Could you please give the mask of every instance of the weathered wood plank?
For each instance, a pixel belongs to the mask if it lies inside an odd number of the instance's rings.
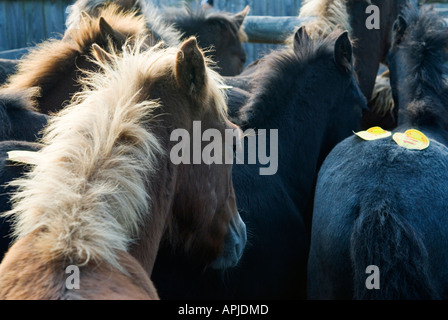
[[[18,1],[5,1],[5,8],[7,24],[7,47],[10,49],[20,48],[26,46],[25,29],[23,3]]]
[[[31,47],[26,47],[28,48],[24,48],[8,50],[0,52],[0,58],[5,59],[19,59],[31,49]]]
[[[5,3],[0,3],[0,51],[6,50],[9,48],[8,45],[7,38],[8,40],[7,21],[6,16]]]
[[[64,32],[65,28],[65,13],[66,7],[72,2],[68,1],[57,1],[53,2],[49,1],[43,1],[43,10],[44,24],[46,32],[46,38],[61,38]]]
[[[42,40],[46,38],[45,31],[44,23],[42,15],[43,1],[26,1],[23,3],[24,11],[25,39],[27,46],[31,46],[41,42]]]

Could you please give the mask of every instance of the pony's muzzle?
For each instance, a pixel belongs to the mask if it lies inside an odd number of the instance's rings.
[[[243,254],[246,245],[247,239],[246,225],[241,218],[240,214],[236,213],[232,218],[230,223],[228,232],[226,236],[223,251],[219,257],[212,262],[210,266],[214,269],[223,269],[236,266]]]

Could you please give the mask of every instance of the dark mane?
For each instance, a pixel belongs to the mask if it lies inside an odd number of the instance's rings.
[[[248,124],[252,127],[261,127],[263,123],[264,119],[270,119],[273,114],[277,112],[278,108],[289,104],[284,101],[294,96],[293,94],[297,89],[296,81],[308,82],[302,77],[298,76],[309,63],[320,59],[329,55],[333,55],[335,41],[341,33],[341,30],[336,30],[326,37],[314,40],[310,39],[305,39],[302,43],[299,51],[295,51],[291,48],[273,52],[263,58],[264,59],[253,78],[253,83],[252,87],[256,89],[252,92],[249,100],[245,106],[241,109],[240,114],[241,124],[243,127]]]
[[[444,127],[448,126],[448,89],[445,78],[448,69],[445,64],[447,60],[448,30],[444,19],[430,7],[424,7],[419,11],[417,7],[408,6],[402,14],[408,26],[402,42],[396,48],[403,51],[403,59],[400,63],[401,69],[405,70],[405,81],[399,86],[400,92],[408,103],[399,113],[405,119],[419,125],[431,125],[435,123]]]

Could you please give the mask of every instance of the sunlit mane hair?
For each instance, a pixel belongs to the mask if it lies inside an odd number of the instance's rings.
[[[164,21],[161,10],[149,1],[141,0],[121,0],[119,4],[118,10],[126,11],[133,11],[145,19],[147,30],[153,34],[156,41],[163,41],[168,46],[177,46],[181,43],[182,34],[170,24]],[[91,16],[98,16],[101,9],[107,8],[107,7],[115,4],[109,0],[78,0],[70,8],[70,13],[66,22],[67,29],[78,28],[79,22],[82,17],[83,13],[85,13]]]
[[[99,25],[99,17],[91,17],[87,15],[82,15],[79,25],[79,28],[71,30],[69,39],[65,40],[61,40],[51,39],[39,44],[24,57],[21,60],[18,65],[18,71],[8,79],[8,83],[4,86],[13,90],[20,90],[52,83],[65,76],[69,70],[74,65],[76,57],[82,54],[87,54],[91,49],[91,45],[94,43],[104,42]],[[145,22],[143,16],[137,16],[135,12],[119,12],[119,8],[114,5],[110,5],[101,12],[100,16],[104,18],[114,29],[127,36],[139,36],[146,33]]]
[[[383,117],[389,114],[393,116],[394,103],[392,93],[392,89],[390,83],[389,72],[387,72],[377,76],[375,84],[369,104],[370,109],[375,113]]]
[[[151,214],[151,200],[148,195],[148,184],[158,165],[157,159],[162,159],[166,152],[155,135],[149,130],[155,109],[161,107],[158,101],[148,100],[140,94],[155,78],[165,75],[173,76],[178,48],[162,49],[160,45],[141,53],[142,39],[137,44],[131,47],[126,46],[122,54],[111,54],[112,62],[100,63],[104,72],[92,72],[82,80],[84,89],[76,94],[70,105],[52,119],[44,133],[43,142],[45,146],[39,153],[37,164],[27,176],[11,183],[19,189],[12,197],[13,209],[2,215],[14,218],[14,234],[19,239],[36,230],[42,230],[36,242],[36,247],[42,254],[65,259],[73,263],[80,264],[93,260],[106,261],[120,269],[116,255],[118,250],[126,250],[131,242],[139,236],[138,231],[143,222],[143,217]],[[220,87],[220,78],[214,71],[207,69],[208,89],[214,96],[218,110],[222,115],[226,114],[224,95]]]
[[[351,36],[352,31],[346,4],[348,0],[304,0],[299,13],[299,18],[310,18],[314,17],[318,18],[306,23],[307,32],[311,38],[325,36],[332,32],[335,28],[339,28],[343,30],[347,30]]]
[[[299,18],[306,19],[308,20],[301,25],[305,25],[310,38],[315,39],[326,36],[336,29],[340,29],[348,31],[349,35],[352,40],[352,29],[350,23],[350,18],[347,9],[347,0],[303,0],[299,14]],[[288,44],[292,44],[294,35],[300,26],[297,26],[292,35],[287,38],[286,43]],[[370,0],[358,0],[361,1],[366,1],[370,2]]]
[[[78,28],[83,14],[95,17],[99,15],[100,11],[107,7],[111,5],[115,6],[121,11],[136,11],[140,13],[145,5],[144,0],[123,0],[114,2],[110,0],[78,0],[72,5],[68,6],[69,13],[66,20],[66,29]]]
[[[160,9],[150,2],[146,2],[142,10],[143,15],[145,16],[147,28],[151,31],[157,41],[162,41],[168,46],[179,46],[181,42],[182,37],[182,33],[174,27],[172,23],[169,23],[164,20],[162,12]]]

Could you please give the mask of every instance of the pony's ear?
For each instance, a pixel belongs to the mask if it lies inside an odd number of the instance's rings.
[[[393,30],[393,38],[392,43],[393,45],[397,45],[401,43],[402,40],[404,35],[407,28],[407,23],[404,17],[400,15],[399,15],[395,22],[394,21]]]
[[[305,26],[302,26],[295,32],[294,37],[294,42],[293,44],[294,52],[298,52],[302,46],[304,42],[308,42],[310,40],[307,32]]]
[[[244,21],[250,10],[250,9],[249,5],[247,5],[244,10],[238,13],[233,16],[233,20],[234,20],[238,28],[239,29],[240,29]]]
[[[126,41],[126,36],[114,29],[110,25],[103,17],[100,17],[99,22],[100,31],[103,38],[107,41],[108,38],[112,39],[112,40],[117,47],[121,47]]]
[[[113,58],[111,54],[105,51],[105,50],[95,43],[92,46],[92,53],[95,58],[99,61],[105,63],[107,63],[113,60]]]
[[[188,91],[189,94],[198,94],[205,88],[206,78],[206,67],[204,57],[199,47],[195,37],[191,37],[183,42],[177,54],[175,70],[175,78],[178,85]]]
[[[335,43],[334,54],[334,58],[336,65],[340,67],[344,71],[350,71],[352,64],[352,46],[347,31],[344,31],[338,38]]]

